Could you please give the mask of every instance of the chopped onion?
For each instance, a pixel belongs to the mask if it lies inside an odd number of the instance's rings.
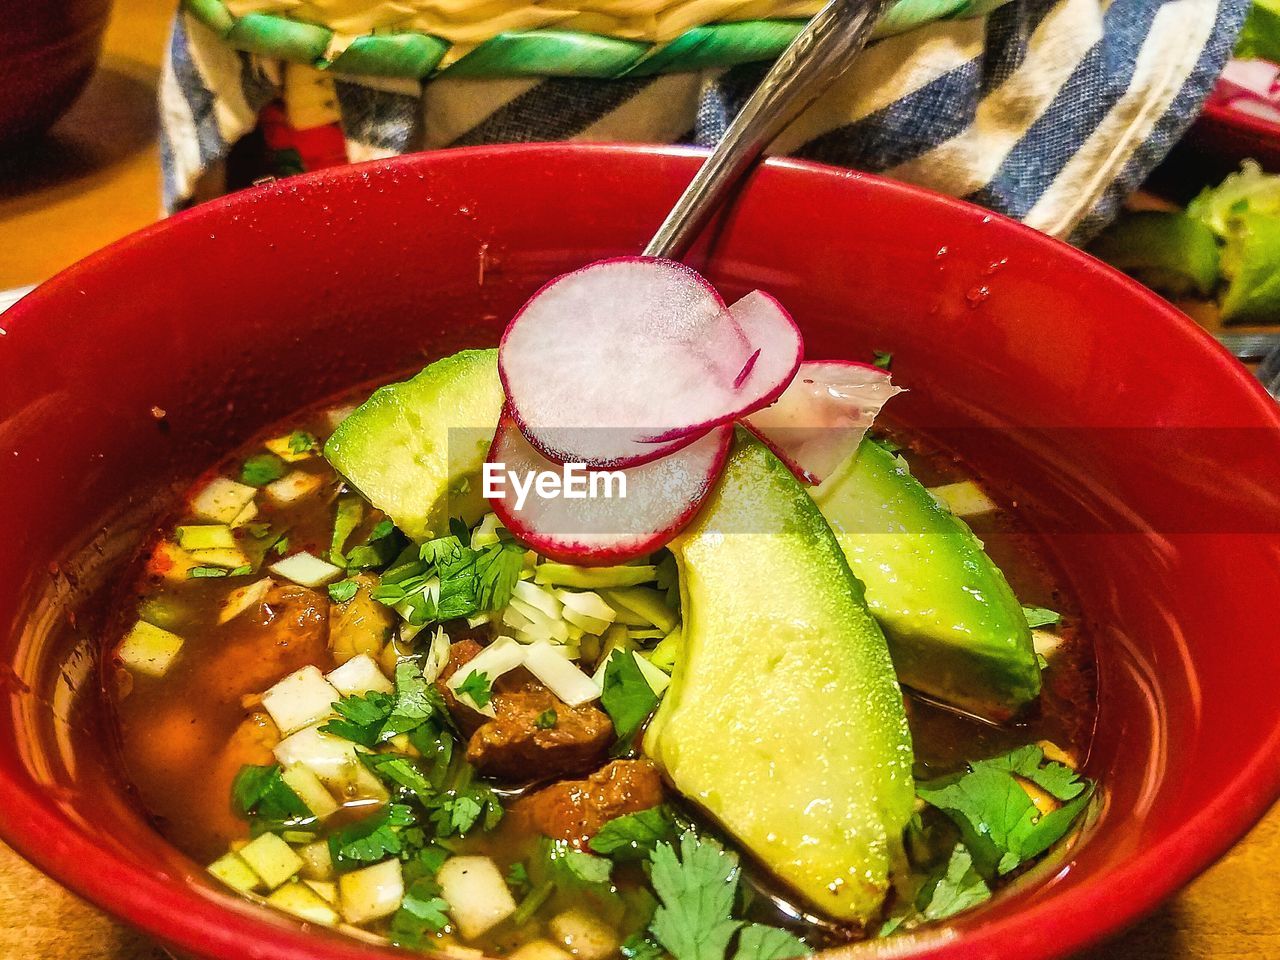
[[[933,487],[927,489],[935,500],[958,517],[969,517],[989,513],[998,509],[998,505],[973,481],[967,480]]]
[[[297,584],[315,589],[339,578],[343,573],[342,569],[319,558],[308,552],[299,552],[272,564],[269,569],[276,574]]]
[[[163,677],[169,670],[184,644],[183,637],[144,621],[138,621],[121,643],[117,651],[117,656],[123,665],[131,671],[154,677]]]
[[[219,624],[225,623],[254,607],[260,605],[273,585],[273,581],[269,578],[264,578],[250,585],[238,588],[229,593],[219,612],[218,619]]]
[[[264,833],[248,843],[238,851],[239,855],[258,875],[269,889],[275,889],[296,875],[303,866],[303,861],[284,840],[272,833]]]
[[[239,516],[253,501],[257,493],[256,488],[222,477],[216,477],[192,498],[191,511],[198,518],[220,523],[233,523]]]
[[[382,672],[373,658],[366,653],[360,653],[325,676],[328,681],[342,696],[360,696],[371,691],[390,693],[394,690],[394,685]]]
[[[570,706],[576,706],[598,699],[601,693],[600,687],[554,645],[540,640],[526,648],[524,666],[556,696]]]
[[[500,676],[524,664],[526,659],[526,648],[510,637],[501,636],[450,677],[446,684],[460,702],[488,717],[497,716],[491,702],[481,706],[474,701],[469,693],[458,690],[472,674],[483,674],[491,685]]]
[[[317,667],[310,664],[287,676],[262,694],[262,704],[283,734],[288,735],[332,713],[332,704],[341,698],[339,692],[327,680]]]
[[[443,628],[437,628],[432,640],[422,667],[423,678],[428,682],[434,682],[439,676],[448,662],[451,642]]]
[[[514,913],[517,906],[501,872],[493,860],[483,856],[455,856],[445,861],[436,875],[442,895],[449,905],[449,913],[463,938],[473,940],[500,924]]]
[[[342,915],[348,923],[356,924],[365,923],[391,915],[399,908],[404,896],[404,888],[401,864],[398,859],[391,859],[381,863],[340,875],[338,881]]]

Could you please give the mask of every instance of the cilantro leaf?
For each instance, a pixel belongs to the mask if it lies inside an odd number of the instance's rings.
[[[242,482],[248,485],[260,487],[279,479],[285,474],[286,470],[284,460],[272,453],[262,453],[250,457],[243,463],[240,478]]]
[[[354,597],[358,590],[359,585],[354,579],[348,578],[329,584],[327,589],[330,597],[335,603],[344,603],[350,600]]]
[[[786,930],[761,924],[752,923],[744,927],[739,936],[738,943],[733,960],[787,960],[810,955],[813,951],[809,946],[793,934]]]
[[[418,767],[412,758],[395,754],[359,754],[360,760],[382,781],[409,791],[425,804],[433,799],[435,792],[434,786]]]
[[[383,737],[383,732],[392,710],[394,701],[391,695],[376,690],[363,695],[345,697],[333,704],[333,710],[340,715],[319,728],[321,733],[327,733],[370,748],[378,744]]]
[[[660,901],[650,927],[658,942],[678,960],[723,960],[730,941],[742,924],[731,917],[738,884],[739,868],[737,855],[725,850],[713,840],[698,837],[691,831],[686,831],[679,840],[679,855],[671,843],[662,842],[656,845],[650,857],[652,886]]]
[[[1031,629],[1058,624],[1062,616],[1057,612],[1047,608],[1023,605],[1022,609]]]
[[[475,595],[478,609],[482,611],[492,611],[504,608],[509,604],[515,584],[518,580],[524,564],[526,549],[511,541],[502,541],[484,548],[475,563],[477,585]]]
[[[438,839],[444,839],[452,835],[465,836],[478,825],[484,831],[493,830],[502,819],[504,811],[498,798],[491,788],[483,784],[473,783],[463,788],[437,796],[431,803],[431,820]]]
[[[517,861],[510,866],[505,877],[505,881],[514,894],[522,895],[529,890],[531,883],[527,868],[522,861]]]
[[[287,440],[288,449],[294,454],[310,453],[318,448],[318,439],[312,434],[304,430],[295,430],[289,436]]]
[[[196,566],[188,569],[187,574],[188,578],[219,578],[229,576],[229,571],[224,568],[209,566]]]
[[[232,780],[232,808],[240,818],[249,821],[253,835],[283,826],[301,826],[315,822],[315,816],[303,800],[284,782],[281,769],[277,766],[244,765]]]
[[[649,685],[632,655],[626,651],[615,650],[611,655],[605,670],[601,703],[612,721],[620,741],[627,741],[632,737],[657,706],[658,698]]]
[[[1043,751],[1031,744],[1002,756],[972,763],[967,773],[918,784],[918,796],[953,819],[979,873],[988,878],[1008,873],[1045,850],[1067,833],[1092,796],[1094,785],[1061,764],[1042,764]],[[1069,799],[1062,807],[1042,817],[1017,778],[1030,780],[1061,799]]]
[[[395,524],[389,519],[383,519],[376,524],[370,533],[369,538],[369,542],[379,541],[390,536],[395,530]]]
[[[477,706],[482,708],[489,704],[492,698],[491,682],[487,674],[472,670],[461,683],[456,686],[455,691],[458,695],[466,694]]]
[[[558,722],[558,716],[555,708],[550,708],[540,713],[535,719],[535,727],[541,730],[554,729]]]
[[[605,823],[599,831],[589,842],[590,849],[596,853],[619,860],[647,859],[658,842],[674,842],[677,836],[677,826],[668,808],[664,804],[631,814],[623,815]]]
[[[927,920],[939,920],[947,918],[979,904],[990,898],[991,894],[990,888],[974,868],[972,856],[963,844],[957,844],[952,851],[944,872],[938,879],[922,912],[923,918]]]
[[[880,369],[887,370],[891,368],[893,360],[893,353],[881,350],[873,350],[873,356],[872,365]]]
[[[397,665],[395,679],[395,699],[384,729],[385,733],[390,736],[411,731],[436,715],[447,716],[447,711],[439,691],[423,677],[420,667],[410,661],[403,661]]]
[[[1005,769],[1034,783],[1060,801],[1067,801],[1075,798],[1087,788],[1088,782],[1070,767],[1056,761],[1046,761],[1043,749],[1036,744],[1028,744],[999,757],[978,761],[974,765],[985,765]]]
[[[661,960],[665,953],[661,946],[652,939],[639,932],[627,938],[620,946],[620,951],[625,960]]]
[[[392,803],[385,806],[381,812],[365,818],[332,834],[328,841],[331,857],[335,871],[339,873],[345,872],[398,855],[405,849],[399,830],[412,825],[417,821],[410,808],[402,804]]]
[[[338,497],[335,509],[335,518],[330,547],[330,556],[335,564],[342,566],[346,563],[344,552],[346,544],[362,520],[364,512],[364,501],[355,494],[344,493]]]

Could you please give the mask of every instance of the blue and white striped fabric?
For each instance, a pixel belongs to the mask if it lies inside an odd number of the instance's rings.
[[[1190,124],[1231,51],[1249,0],[1012,0],[983,17],[934,23],[872,45],[845,79],[785,132],[772,151],[880,173],[975,201],[1053,235],[1081,242],[1102,227]],[[560,79],[439,80],[425,83],[334,77],[337,102],[351,160],[459,145],[550,140],[713,143],[764,73],[763,64],[718,71],[615,81]],[[188,202],[200,177],[225,156],[232,143],[252,128],[259,108],[282,92],[283,65],[229,50],[199,23],[180,15],[174,25],[161,91],[166,205],[173,210]]]

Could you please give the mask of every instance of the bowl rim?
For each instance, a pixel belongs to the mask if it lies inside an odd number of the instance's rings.
[[[198,888],[184,877],[155,875],[99,844],[42,801],[42,788],[25,776],[0,768],[0,792],[6,808],[0,819],[0,838],[35,866],[84,899],[164,943],[202,955],[269,957],[273,960],[394,960],[405,953],[304,924],[260,908],[234,894]],[[1114,872],[1108,884],[1084,885],[958,934],[945,925],[895,937],[893,956],[940,960],[977,960],[1022,949],[1030,956],[1063,956],[1099,941],[1145,915],[1227,852],[1280,797],[1280,727],[1278,723],[1208,804],[1155,845]],[[124,237],[54,276],[14,305],[3,317],[5,327],[37,321],[45,293],[77,288],[81,277],[107,267],[121,252],[160,240],[176,224],[196,223],[269,200],[307,194],[308,189],[423,166],[472,162],[498,155],[524,155],[532,162],[564,164],[579,156],[606,154],[620,163],[644,164],[673,159],[686,164],[691,177],[706,149],[647,145],[557,143],[484,146],[429,152],[328,169],[250,188],[203,204]],[[1209,333],[1160,297],[1088,254],[1022,224],[956,198],[881,177],[801,160],[769,159],[757,176],[801,176],[829,190],[851,183],[905,205],[926,205],[951,217],[993,223],[1070,269],[1078,282],[1118,285],[1173,327],[1200,363],[1212,366],[1239,391],[1241,415],[1280,431],[1280,408],[1249,373]],[[825,951],[824,956],[839,957],[859,948],[857,944]]]

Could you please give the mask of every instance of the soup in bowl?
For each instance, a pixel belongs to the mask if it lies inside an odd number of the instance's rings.
[[[1140,914],[1226,849],[1275,795],[1275,712],[1264,689],[1271,649],[1246,602],[1276,574],[1276,414],[1263,392],[1182,317],[1086,256],[964,205],[870,178],[794,163],[767,165],[694,263],[703,268],[697,337],[593,366],[591,352],[644,326],[625,321],[657,269],[670,284],[701,284],[674,266],[614,259],[637,249],[697,163],[695,155],[623,148],[536,147],[440,154],[290,181],[197,210],[120,244],[46,286],[5,316],[4,409],[15,548],[6,555],[14,714],[4,773],[14,801],[4,836],[55,877],[171,944],[198,955],[355,956],[401,948],[496,956],[794,956],[830,949],[942,957],[1014,950],[1047,957],[1078,947]],[[554,468],[629,481],[641,522],[521,503],[515,472],[504,494],[484,463]],[[620,407],[634,395],[619,379],[660,355],[666,375],[639,378],[653,397],[641,429],[593,431],[592,397],[613,377]],[[544,394],[588,428],[570,437],[544,430]],[[719,412],[674,423],[714,392]],[[824,427],[780,415],[819,406]],[[581,328],[531,338],[573,315]]]

